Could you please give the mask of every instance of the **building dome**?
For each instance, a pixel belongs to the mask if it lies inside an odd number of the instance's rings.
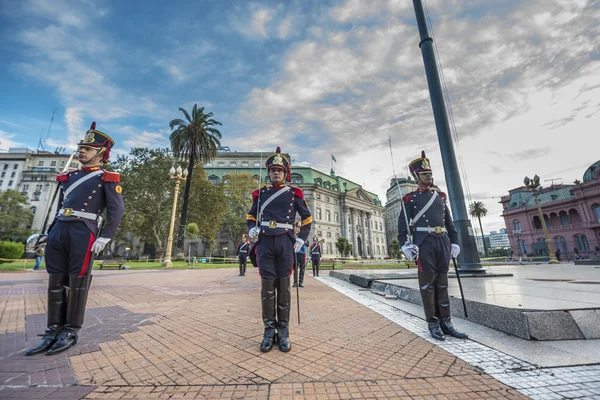
[[[583,182],[586,182],[594,179],[595,177],[600,175],[600,161],[597,161],[597,162],[591,165],[585,172],[583,176]]]

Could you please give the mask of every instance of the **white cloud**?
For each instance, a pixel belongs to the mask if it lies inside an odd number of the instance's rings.
[[[547,175],[554,171],[561,174],[557,164],[570,160],[580,160],[587,166],[599,158],[595,146],[581,146],[594,141],[600,121],[597,100],[600,96],[600,56],[596,44],[600,39],[600,30],[596,22],[600,17],[599,7],[580,2],[543,1],[523,3],[497,3],[493,12],[484,13],[478,18],[463,18],[479,4],[428,2],[460,141],[459,155],[465,164],[470,191],[483,197],[491,212],[484,222],[489,229],[503,227],[499,197],[520,184],[525,173]],[[310,163],[328,172],[331,151],[336,154],[338,173],[360,183],[365,182],[385,203],[385,192],[392,174],[387,139],[393,137],[397,167],[405,165],[425,148],[436,170],[436,181],[445,183],[435,127],[412,8],[396,2],[366,2],[350,0],[330,12],[332,21],[308,28],[311,35],[290,48],[281,62],[280,71],[267,87],[254,88],[241,108],[240,120],[257,119],[251,134],[253,142],[271,145],[284,144],[296,158]],[[580,171],[564,171],[564,182],[570,182],[584,173]],[[527,157],[515,161],[514,154],[530,149]],[[335,22],[353,22],[353,27],[337,26]],[[398,168],[400,177],[406,169]]]
[[[13,133],[7,132],[3,130],[0,130],[0,151],[7,151],[9,148],[14,147],[21,147],[24,145],[20,142],[13,139],[15,139],[17,135]]]

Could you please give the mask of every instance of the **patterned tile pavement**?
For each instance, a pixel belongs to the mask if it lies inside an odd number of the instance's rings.
[[[38,340],[44,324],[46,275],[42,273],[0,274],[0,398],[69,398],[152,399],[156,398],[241,399],[473,399],[490,398],[523,399],[532,388],[513,380],[508,384],[502,376],[511,368],[534,372],[518,360],[469,348],[472,342],[448,343],[441,346],[424,338],[422,322],[407,317],[396,310],[394,319],[384,313],[382,303],[365,304],[365,298],[325,277],[318,280],[309,276],[301,292],[302,324],[298,325],[294,292],[291,328],[292,352],[285,354],[277,350],[264,354],[257,349],[263,332],[260,322],[260,284],[258,275],[251,268],[246,277],[237,277],[237,269],[213,270],[125,271],[95,271],[85,328],[81,333],[81,343],[64,355],[23,357],[25,348]],[[575,385],[585,385],[589,381],[564,380]],[[584,377],[573,368],[572,376]]]

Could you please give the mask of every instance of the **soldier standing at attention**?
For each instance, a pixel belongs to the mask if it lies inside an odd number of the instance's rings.
[[[417,189],[403,197],[404,206],[398,219],[398,239],[404,253],[409,260],[416,260],[418,267],[418,279],[425,316],[432,337],[437,340],[445,340],[444,334],[461,339],[466,339],[467,335],[457,331],[451,323],[450,306],[448,291],[448,271],[451,257],[457,257],[460,252],[460,248],[458,244],[458,235],[446,204],[447,198],[445,193],[434,187],[432,172],[429,161],[422,151],[422,156],[409,164],[409,168],[418,185]],[[412,234],[413,243],[406,242],[410,230]],[[406,220],[404,216],[405,209],[410,226],[406,227]]]
[[[289,322],[291,299],[290,276],[293,272],[295,252],[299,251],[305,243],[310,231],[312,217],[301,189],[286,185],[284,181],[291,182],[290,163],[277,146],[276,152],[267,158],[266,164],[271,185],[252,192],[253,204],[247,215],[247,223],[250,239],[257,240],[250,252],[250,258],[253,265],[258,268],[261,280],[262,317],[264,326],[264,336],[260,346],[260,352],[269,352],[276,341],[281,352],[291,351],[291,342],[289,338]],[[301,217],[301,228],[297,238],[294,234],[294,223],[297,213]]]
[[[237,248],[236,255],[239,260],[239,276],[245,276],[247,261],[248,253],[250,249],[250,243],[248,239],[246,234],[244,234],[240,243]]]
[[[316,236],[313,238],[313,242],[310,246],[309,252],[311,257],[312,269],[314,278],[319,276],[320,259],[322,255],[321,246],[317,237]]]
[[[58,212],[47,237],[45,256],[46,268],[49,275],[48,287],[47,328],[39,343],[27,351],[26,356],[46,352],[50,355],[59,353],[66,350],[77,343],[78,333],[83,324],[87,298],[92,276],[93,253],[99,254],[116,233],[124,212],[120,175],[100,168],[100,163],[107,163],[114,141],[106,134],[95,129],[95,121],[80,143],[78,160],[83,167],[59,174],[57,180],[61,186]],[[98,219],[106,209],[107,216],[103,229],[99,232]],[[37,234],[29,238],[28,243],[42,241],[41,235]]]

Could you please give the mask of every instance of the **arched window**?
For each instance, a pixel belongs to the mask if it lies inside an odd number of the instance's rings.
[[[561,226],[569,226],[569,219],[568,215],[566,211],[560,211],[559,213],[559,217]]]
[[[543,215],[545,224],[547,228],[550,228],[551,226],[551,222],[549,217],[547,217],[549,216],[545,214]]]
[[[534,215],[532,222],[535,229],[542,229],[542,226],[540,217],[536,215],[535,217]]]
[[[568,213],[569,215],[571,225],[577,225],[581,224],[581,217],[577,210],[575,209],[570,209]]]
[[[326,221],[331,222],[331,214],[330,210],[326,210]]]
[[[219,177],[215,175],[212,175],[208,177],[208,179],[211,183],[215,184],[219,183]]]
[[[592,206],[594,213],[595,211],[595,216],[598,222],[600,222],[600,204],[596,204]]]
[[[322,219],[321,209],[319,208],[317,208],[316,213],[317,211],[316,216],[319,221],[320,220]]]

